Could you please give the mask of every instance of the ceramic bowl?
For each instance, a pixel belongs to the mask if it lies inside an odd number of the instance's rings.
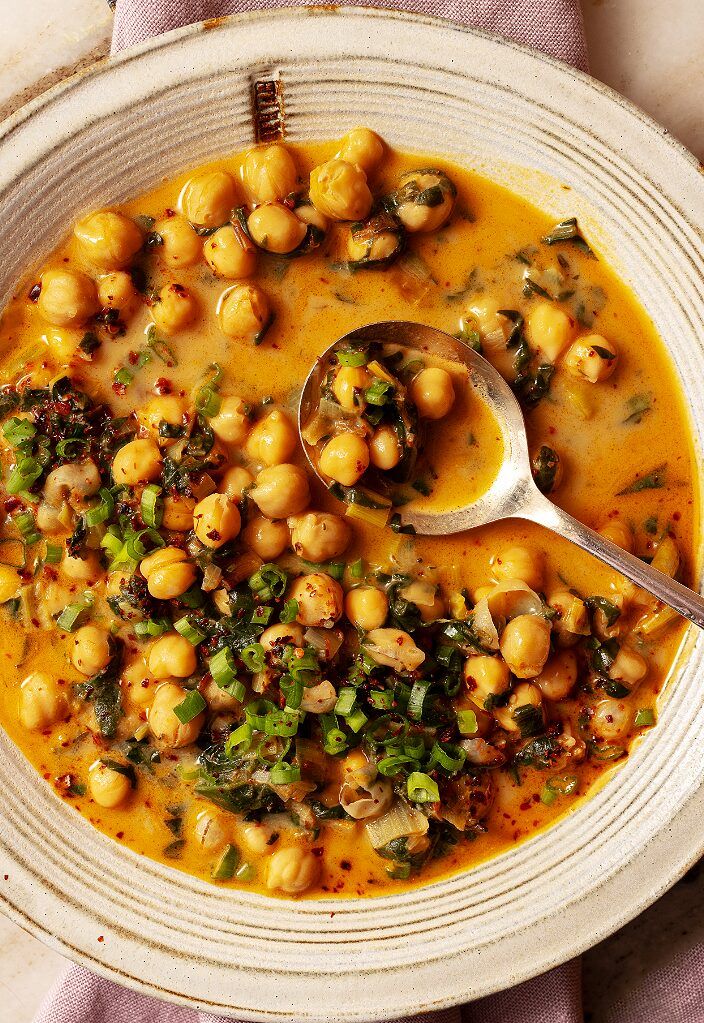
[[[183,167],[252,144],[251,93],[256,80],[278,80],[290,139],[333,137],[363,121],[399,147],[443,153],[508,185],[559,218],[574,214],[633,287],[669,345],[684,387],[699,441],[704,427],[704,177],[692,157],[636,109],[588,77],[515,45],[429,18],[358,9],[321,8],[247,15],[177,32],[99,66],[47,94],[4,126],[0,140],[0,293],[3,303],[27,262],[50,251],[80,210],[122,200]],[[106,976],[149,994],[246,1020],[369,1021],[434,1009],[496,991],[554,966],[603,938],[658,897],[698,857],[704,845],[704,704],[701,698],[702,639],[689,632],[657,725],[596,795],[550,830],[467,873],[403,894],[360,901],[284,901],[217,888],[145,859],[103,837],[55,796],[3,734],[0,740],[0,899],[11,917],[61,952]]]

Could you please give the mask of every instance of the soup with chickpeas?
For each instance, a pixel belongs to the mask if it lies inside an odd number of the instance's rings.
[[[585,239],[567,206],[559,224],[492,182],[444,159],[396,152],[369,129],[354,129],[339,142],[256,147],[169,180],[121,207],[87,212],[48,261],[19,284],[0,322],[0,433],[2,473],[0,721],[59,797],[109,836],[148,856],[220,884],[285,895],[373,895],[436,879],[506,850],[572,809],[657,721],[657,700],[682,639],[683,625],[674,613],[589,556],[527,522],[507,521],[451,537],[419,537],[404,531],[398,511],[409,500],[449,508],[488,486],[503,457],[498,426],[455,370],[392,347],[340,348],[329,364],[316,420],[306,425],[325,483],[306,464],[294,420],[300,387],[316,356],[353,328],[380,320],[418,320],[457,335],[496,365],[523,404],[538,487],[575,515],[671,575],[691,580],[697,516],[694,458],[686,412],[668,355],[642,308]]]

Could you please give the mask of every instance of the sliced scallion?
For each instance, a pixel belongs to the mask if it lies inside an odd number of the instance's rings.
[[[292,784],[301,780],[301,770],[299,766],[283,762],[277,762],[271,769],[269,779],[272,785]]]
[[[163,516],[163,502],[161,499],[162,488],[155,484],[149,484],[144,488],[141,498],[140,511],[143,522],[148,527],[158,528],[161,524]]]
[[[173,712],[182,724],[187,724],[193,720],[206,709],[207,705],[206,701],[202,695],[198,690],[191,690],[186,695],[183,701],[173,708]]]
[[[99,492],[99,503],[87,510],[85,514],[86,526],[93,527],[108,520],[112,515],[114,511],[115,503],[113,496],[110,490],[106,488],[101,488]]]
[[[174,623],[174,628],[195,647],[199,644],[206,638],[206,634],[193,624],[190,618],[186,615]]]
[[[228,844],[223,851],[212,871],[212,879],[218,881],[224,881],[232,879],[238,866],[240,857],[238,848],[232,844]]]
[[[440,798],[438,786],[436,782],[427,774],[422,772],[413,772],[408,776],[407,783],[407,791],[408,797],[411,801],[420,803],[433,802],[438,802]]]
[[[475,736],[478,730],[478,724],[475,711],[471,710],[459,710],[457,713],[457,723],[459,732],[463,736]]]

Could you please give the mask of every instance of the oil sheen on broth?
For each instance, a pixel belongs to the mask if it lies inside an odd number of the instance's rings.
[[[501,458],[499,432],[488,411],[455,379],[443,412],[443,379],[419,377],[430,365],[367,355],[339,380],[351,406],[343,409],[331,378],[329,402],[341,411],[319,443],[339,445],[338,479],[367,496],[365,459],[374,458],[382,499],[341,504],[307,471],[293,426],[300,385],[315,357],[343,333],[376,320],[416,319],[465,338],[510,380],[524,406],[537,483],[571,513],[671,574],[692,578],[696,472],[686,410],[666,350],[634,297],[584,241],[566,205],[559,229],[541,212],[489,181],[440,158],[394,152],[365,129],[341,141],[238,154],[163,183],[121,208],[124,218],[86,218],[48,261],[19,284],[1,319],[4,513],[0,593],[3,619],[0,720],[57,795],[102,831],[146,855],[218,883],[286,895],[374,895],[429,881],[500,853],[572,809],[657,718],[657,699],[683,635],[681,620],[616,574],[533,524],[511,521],[443,539],[394,532],[394,506],[410,500],[448,508],[485,488]],[[413,425],[427,425],[422,451],[413,447]]]

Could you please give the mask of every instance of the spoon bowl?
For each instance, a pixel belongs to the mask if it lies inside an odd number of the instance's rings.
[[[319,407],[322,382],[335,351],[342,346],[363,348],[373,342],[423,353],[440,360],[462,364],[468,371],[468,384],[493,413],[502,433],[504,458],[497,474],[487,490],[461,507],[435,513],[405,505],[398,509],[401,525],[421,535],[449,535],[500,520],[515,517],[535,522],[566,538],[613,568],[700,627],[704,629],[704,597],[616,545],[579,521],[549,500],[538,489],[532,477],[524,418],[521,408],[510,386],[489,362],[462,341],[436,328],[410,321],[388,321],[366,325],[348,333],[328,347],[319,357],[306,378],[299,403],[298,422],[301,442],[313,471],[329,487],[329,481],[320,473],[313,447],[305,440],[305,427]]]

